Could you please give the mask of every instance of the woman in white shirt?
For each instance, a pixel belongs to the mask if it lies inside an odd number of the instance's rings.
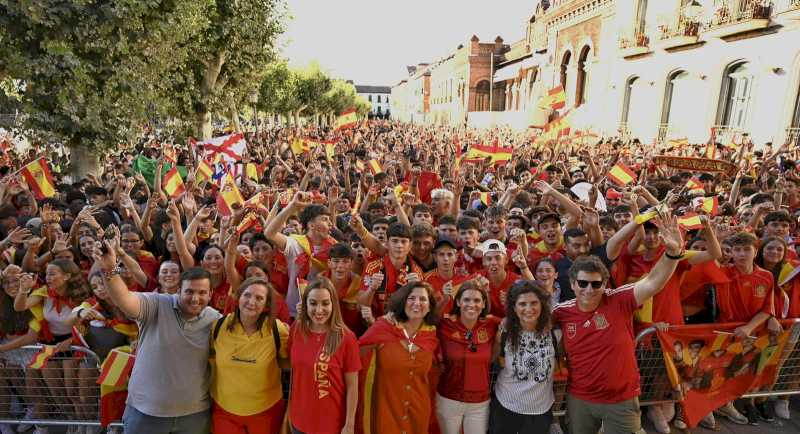
[[[515,283],[509,291],[505,322],[502,327],[500,339],[496,340],[496,350],[500,355],[501,369],[496,380],[494,390],[495,394],[491,404],[491,434],[509,434],[534,432],[543,433],[549,432],[553,417],[551,408],[554,402],[553,379],[556,366],[555,338],[551,330],[551,321],[550,294],[539,282],[522,280]]]

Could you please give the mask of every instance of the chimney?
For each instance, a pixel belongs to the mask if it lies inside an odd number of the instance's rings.
[[[479,42],[480,42],[479,38],[475,35],[473,35],[470,40],[471,44],[470,45],[470,54],[474,54],[472,55],[478,54],[479,48]]]

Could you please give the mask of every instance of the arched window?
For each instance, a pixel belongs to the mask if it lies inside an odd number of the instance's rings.
[[[566,51],[562,58],[560,70],[560,82],[562,87],[566,92],[568,81],[568,67],[570,63],[571,57],[571,51]]]
[[[682,107],[678,92],[676,92],[676,89],[680,90],[680,83],[688,77],[688,73],[683,70],[677,70],[670,74],[667,79],[661,119],[661,124],[666,124],[670,123],[671,118],[674,114],[673,111]]]
[[[586,95],[588,76],[588,59],[591,49],[587,44],[581,50],[578,61],[576,98],[575,107],[579,106],[587,101],[587,93]]]
[[[489,111],[489,97],[490,85],[488,80],[483,80],[477,84],[476,88],[476,92],[475,107],[476,111]]]
[[[726,69],[723,78],[720,96],[720,103],[718,109],[717,124],[739,129],[747,129],[749,118],[749,110],[754,79],[754,75],[749,62],[744,61],[730,64]]]
[[[660,139],[676,137],[686,137],[688,125],[695,123],[693,106],[696,100],[691,88],[689,73],[684,70],[676,70],[668,75],[665,87],[664,99],[662,108],[661,123],[659,134]]]
[[[637,76],[632,76],[626,81],[625,86],[623,102],[621,121],[624,124],[628,122],[631,100],[633,89],[634,83],[640,78]]]

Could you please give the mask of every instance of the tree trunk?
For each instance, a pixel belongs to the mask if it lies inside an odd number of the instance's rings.
[[[235,104],[231,104],[231,111],[230,115],[231,117],[231,121],[233,124],[235,132],[239,133],[243,133],[239,114],[237,108]]]
[[[196,114],[197,115],[196,134],[203,139],[211,139],[213,131],[211,119],[211,114],[207,111],[201,111]]]
[[[75,139],[69,143],[70,157],[70,174],[75,182],[85,178],[87,174],[91,174],[99,176],[101,172],[99,152],[80,143],[80,139]]]

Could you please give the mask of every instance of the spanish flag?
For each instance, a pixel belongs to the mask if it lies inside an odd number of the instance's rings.
[[[687,213],[677,218],[677,222],[680,227],[686,230],[691,230],[700,229],[703,227],[702,222],[699,215],[695,213]]]
[[[101,372],[97,380],[97,384],[107,386],[118,387],[124,384],[128,379],[135,361],[135,356],[129,353],[123,352],[116,349],[112,349],[102,364],[101,368]]]
[[[382,168],[380,164],[377,160],[373,159],[372,159],[368,161],[369,168],[373,176],[383,172]]]
[[[642,224],[652,219],[657,216],[657,211],[655,210],[651,210],[641,214],[637,215],[634,219],[636,223],[641,225]]]
[[[245,170],[247,177],[257,182],[260,178],[260,174],[258,168],[258,166],[254,163],[246,163]]]
[[[197,168],[195,172],[195,179],[197,183],[201,183],[211,181],[214,173],[214,170],[204,161],[202,159],[199,163]]]
[[[479,196],[480,200],[483,204],[487,206],[491,205],[491,193],[489,192],[481,192]]]
[[[309,151],[310,149],[305,139],[299,138],[294,138],[291,143],[291,149],[293,153],[297,156],[301,155],[304,153]]]
[[[491,164],[504,163],[511,160],[513,152],[513,148],[509,147],[501,147],[495,143],[493,146],[479,145],[472,145],[464,156],[463,161],[475,163],[485,160],[487,158],[491,158]]]
[[[715,159],[716,157],[716,144],[714,143],[709,143],[708,145],[707,143],[704,153],[704,158],[711,159]]]
[[[565,107],[566,103],[566,95],[564,89],[560,84],[554,88],[549,90],[547,95],[543,97],[539,100],[538,106],[541,108],[549,108],[555,110]]]
[[[173,165],[177,164],[177,153],[174,147],[170,145],[163,145],[163,154],[165,161]]]
[[[718,213],[718,196],[713,196],[715,197],[711,197],[703,199],[702,203],[700,208],[707,213],[712,216],[716,216]]]
[[[356,112],[354,108],[350,108],[342,113],[337,119],[334,126],[334,130],[337,130],[354,127],[357,122],[357,117]]]
[[[573,115],[573,111],[571,110],[549,123],[544,128],[542,134],[534,139],[539,143],[545,143],[549,141],[556,141],[561,137],[569,135],[571,130],[571,122]]]
[[[20,172],[25,179],[31,191],[35,196],[37,200],[54,197],[55,193],[54,181],[47,162],[43,157],[26,165]]]
[[[54,355],[55,351],[55,346],[49,345],[44,345],[42,349],[34,355],[34,356],[27,366],[28,368],[35,369],[40,369],[44,368],[47,364],[48,360]]]
[[[704,188],[701,182],[696,177],[692,177],[686,184],[686,188],[690,194],[697,195],[697,194],[701,195],[705,194]]]
[[[166,173],[162,182],[162,186],[164,190],[170,198],[175,198],[179,196],[185,192],[185,187],[181,177],[178,171],[177,167],[174,167]]]
[[[244,204],[244,200],[233,179],[230,174],[226,174],[223,181],[221,190],[218,192],[216,201],[219,213],[224,216],[228,216],[233,215],[234,210],[237,208],[236,205],[240,207]]]
[[[629,184],[637,180],[637,175],[629,168],[621,162],[619,162],[613,166],[607,175],[608,178],[617,185],[624,186]]]
[[[259,224],[259,220],[256,214],[252,212],[248,212],[243,219],[239,224],[236,229],[236,233],[240,235],[245,232],[249,229]]]

